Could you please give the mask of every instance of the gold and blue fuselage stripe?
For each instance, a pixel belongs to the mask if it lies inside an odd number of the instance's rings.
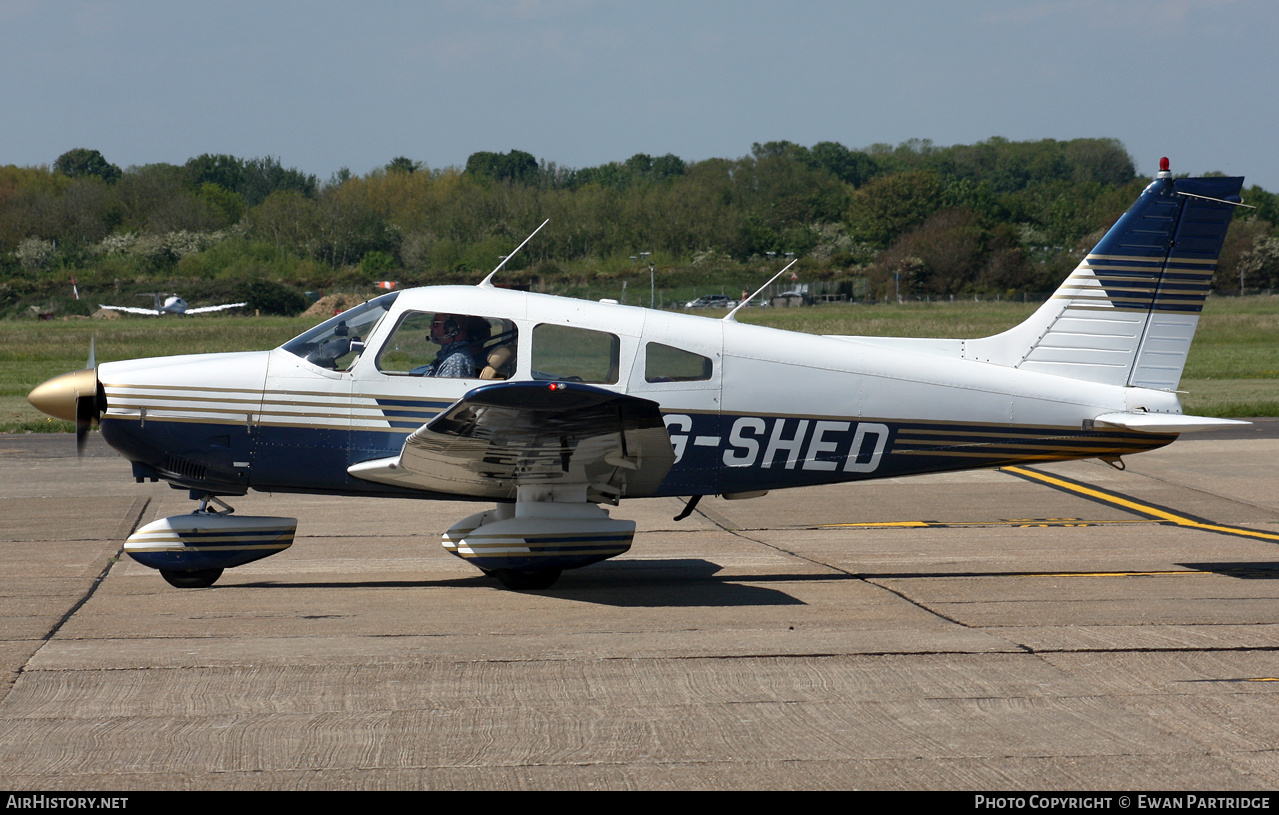
[[[248,393],[209,389],[119,388],[107,384],[109,409],[103,420],[103,434],[135,462],[136,476],[158,475],[190,487],[242,493],[246,489],[433,497],[442,496],[356,479],[346,472],[352,464],[398,455],[408,434],[433,418],[448,404],[443,400],[396,397],[322,398],[324,394],[263,394],[255,398]],[[1130,454],[1163,446],[1176,438],[1174,434],[1143,434],[1129,431],[983,423],[849,419],[835,416],[759,415],[666,412],[666,424],[679,457],[654,495],[708,494],[771,489],[977,467]],[[168,452],[166,458],[155,458],[158,448]]]
[[[868,479],[965,468],[1131,454],[1168,445],[1176,435],[967,422],[847,421],[838,417],[752,416],[687,413],[685,423],[667,423],[680,455],[656,495],[715,494]],[[294,421],[228,422],[180,411],[150,413],[146,419],[147,449],[156,449],[155,440],[166,435],[176,453],[211,468],[208,479],[263,490],[291,490],[301,486],[334,493],[411,495],[415,492],[355,479],[346,472],[351,464],[398,454],[408,434],[430,418],[427,406],[411,407],[421,418],[399,418],[399,408],[388,406],[358,421],[334,411],[318,422],[294,414]],[[128,437],[141,429],[143,418],[112,412],[104,418],[104,432],[128,447]],[[191,423],[206,425],[204,434],[192,434]]]
[[[1110,429],[930,421],[904,421],[801,416],[737,416],[726,414],[667,414],[667,425],[680,457],[663,483],[661,494],[680,495],[715,492],[741,492],[1011,464],[1127,455],[1164,446],[1176,438],[1175,434],[1152,434]]]
[[[104,383],[108,401],[108,415],[113,417],[190,422],[207,421],[243,421],[252,425],[310,428],[325,426],[341,426],[364,430],[397,432],[405,427],[415,429],[434,417],[452,402],[446,399],[370,396],[320,392],[260,392],[222,388],[149,385],[139,386]]]

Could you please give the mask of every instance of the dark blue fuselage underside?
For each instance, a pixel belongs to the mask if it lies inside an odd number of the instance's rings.
[[[1174,441],[1176,434],[967,423],[839,420],[794,417],[715,414],[668,414],[666,418],[678,458],[653,496],[678,496],[748,492],[937,472],[1073,459],[1117,457],[1157,448]],[[395,487],[350,477],[346,469],[354,464],[398,455],[408,433],[315,427],[303,428],[256,425],[125,419],[107,416],[101,421],[104,438],[134,464],[137,477],[160,477],[182,487],[218,494],[244,494],[249,488],[261,491],[465,500],[467,496]]]

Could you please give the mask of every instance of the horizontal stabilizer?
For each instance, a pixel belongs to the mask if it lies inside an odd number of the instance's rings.
[[[1095,418],[1095,423],[1118,427],[1138,432],[1161,433],[1179,433],[1221,429],[1229,427],[1251,425],[1247,421],[1163,413],[1129,412],[1106,413]]]
[[[674,462],[674,451],[657,403],[573,382],[515,381],[476,388],[407,438],[399,456],[358,463],[347,469],[356,478],[405,487],[500,500],[513,500],[520,486],[577,487],[591,502],[653,494]]]

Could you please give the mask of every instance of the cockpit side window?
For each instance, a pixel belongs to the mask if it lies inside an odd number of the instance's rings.
[[[663,344],[652,342],[646,344],[645,361],[645,380],[650,383],[706,381],[712,379],[713,365],[711,359],[701,355]]]
[[[508,320],[477,315],[414,311],[405,313],[377,356],[377,369],[385,374],[450,378],[506,379],[513,374],[518,333],[515,324]]]
[[[398,296],[396,292],[374,299],[334,317],[307,331],[283,345],[282,349],[296,355],[317,366],[331,370],[348,370],[363,351],[365,341],[373,332],[382,318],[386,315]]]
[[[540,324],[533,329],[532,366],[532,378],[547,380],[565,380],[598,384],[617,384],[619,376],[620,344],[618,336],[605,332],[552,324]]]

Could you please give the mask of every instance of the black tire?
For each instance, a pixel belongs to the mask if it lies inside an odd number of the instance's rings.
[[[550,588],[561,576],[562,571],[559,567],[533,570],[500,569],[492,571],[492,576],[496,577],[506,588],[517,591],[540,590]]]
[[[219,578],[223,572],[222,568],[194,570],[181,571],[160,569],[160,575],[171,585],[178,588],[205,588],[213,585]]]

